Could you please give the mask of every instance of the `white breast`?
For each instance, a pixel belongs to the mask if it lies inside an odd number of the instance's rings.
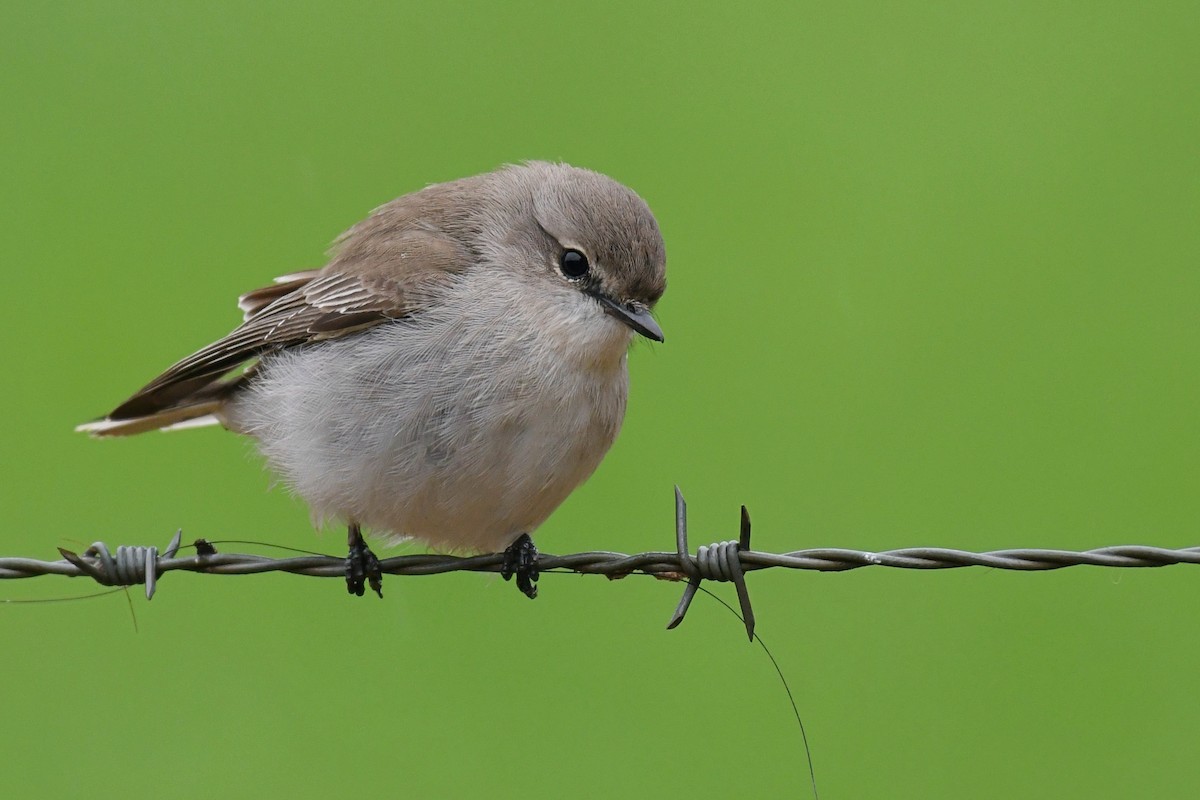
[[[421,539],[440,549],[501,550],[522,533],[533,531],[594,470],[617,436],[626,407],[628,329],[574,289],[529,301],[529,290],[478,272],[451,290],[442,303],[416,316],[337,339],[265,357],[251,386],[230,401],[223,415],[230,427],[255,437],[270,464],[321,519],[332,517],[359,522],[374,532]]]

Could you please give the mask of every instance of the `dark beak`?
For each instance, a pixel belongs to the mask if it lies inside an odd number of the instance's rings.
[[[602,305],[605,311],[627,325],[633,330],[641,335],[658,342],[664,342],[664,335],[660,327],[647,309],[640,307],[635,307],[630,304],[623,304],[596,290],[595,292],[587,292]]]

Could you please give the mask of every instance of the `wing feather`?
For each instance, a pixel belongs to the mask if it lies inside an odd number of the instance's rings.
[[[238,302],[245,315],[244,323],[226,336],[176,363],[111,412],[107,420],[123,420],[154,415],[184,404],[207,403],[239,384],[239,377],[228,378],[231,372],[276,349],[339,337],[392,320],[404,318],[420,308],[470,262],[470,258],[456,242],[426,230],[409,230],[388,238],[385,246],[374,251],[369,261],[336,258],[324,269],[285,276],[272,285],[242,295]]]
[[[238,298],[238,306],[244,313],[244,321],[248,320],[272,302],[288,294],[318,276],[321,270],[308,270],[274,278],[274,284],[244,294]]]

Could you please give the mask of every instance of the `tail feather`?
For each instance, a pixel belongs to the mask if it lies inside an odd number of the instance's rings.
[[[157,429],[167,430],[197,427],[221,423],[217,414],[222,402],[217,399],[211,399],[205,402],[173,407],[143,416],[115,419],[108,417],[81,424],[74,429],[78,432],[85,432],[96,438],[131,435]]]

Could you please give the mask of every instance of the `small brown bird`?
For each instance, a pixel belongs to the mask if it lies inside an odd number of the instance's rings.
[[[487,552],[505,549],[505,579],[516,573],[521,591],[535,597],[538,566],[530,534],[595,470],[622,426],[628,392],[627,355],[634,333],[662,342],[663,334],[650,312],[665,290],[665,248],[656,220],[640,196],[607,176],[562,164],[533,162],[426,188],[389,202],[340,237],[325,268],[288,275],[239,299],[246,320],[234,331],[169,368],[102,419],[78,427],[100,437],[217,423],[254,438],[273,469],[310,505],[316,519],[340,518],[349,526],[348,588],[362,596],[365,579],[381,593],[380,565],[363,540],[360,525],[393,539],[414,538],[441,549]]]

